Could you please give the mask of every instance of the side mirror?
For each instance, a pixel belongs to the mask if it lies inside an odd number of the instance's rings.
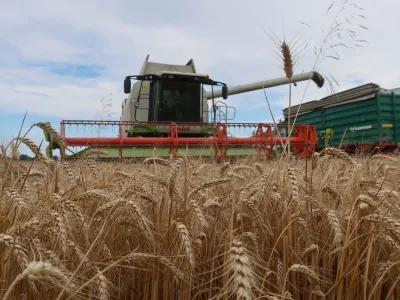
[[[223,99],[227,99],[228,97],[228,90],[227,86],[222,86],[222,93]]]
[[[124,83],[124,92],[125,94],[129,94],[131,91],[131,82],[130,78],[126,77],[128,78],[125,78]]]

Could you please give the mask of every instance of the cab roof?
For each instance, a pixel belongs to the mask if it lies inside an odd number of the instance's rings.
[[[149,59],[150,55],[147,55],[140,72],[140,75],[153,74],[164,71],[167,72],[189,73],[195,74],[196,72],[196,68],[193,59],[191,59],[185,64],[168,64],[153,62],[149,62]]]

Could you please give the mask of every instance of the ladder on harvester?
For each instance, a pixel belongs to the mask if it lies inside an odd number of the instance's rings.
[[[215,104],[216,110],[217,112],[216,117],[216,121],[217,123],[221,122],[224,123],[228,123],[228,121],[233,121],[236,115],[236,108],[232,106],[228,106],[225,102],[219,101],[218,100]],[[228,109],[233,109],[233,115],[232,117],[228,117]],[[231,132],[229,131],[228,130],[228,135],[233,136]]]

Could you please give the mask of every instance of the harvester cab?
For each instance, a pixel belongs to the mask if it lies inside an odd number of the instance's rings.
[[[210,79],[208,75],[190,73],[167,71],[160,71],[154,74],[127,76],[124,81],[124,92],[129,95],[122,105],[122,113],[121,120],[128,121],[139,122],[130,128],[126,127],[125,132],[128,137],[139,136],[164,136],[168,131],[162,129],[171,122],[175,122],[178,124],[196,124],[208,122],[209,116],[208,98],[206,97],[204,86],[210,86],[212,91],[217,87],[222,87],[222,98],[227,100],[228,92],[226,84]],[[183,131],[183,136],[205,135],[189,128],[187,131]],[[211,95],[213,111],[213,120],[216,120],[216,106],[213,95]],[[131,79],[138,80],[132,87]]]

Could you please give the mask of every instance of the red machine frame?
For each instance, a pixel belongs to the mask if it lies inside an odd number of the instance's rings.
[[[214,124],[204,123],[183,123],[177,124],[174,122],[169,123],[153,122],[107,121],[77,120],[63,120],[61,123],[60,133],[64,140],[67,147],[72,146],[119,147],[119,159],[122,160],[122,147],[127,146],[168,146],[171,159],[176,157],[179,146],[194,145],[210,145],[213,149],[215,158],[220,162],[225,159],[230,145],[254,145],[256,149],[256,153],[259,158],[269,158],[275,145],[284,145],[289,139],[291,144],[291,148],[295,156],[302,158],[310,156],[316,149],[318,144],[318,140],[315,128],[311,125],[305,124],[298,124],[294,126],[293,134],[290,138],[286,137],[275,136],[274,131],[275,127],[282,128],[288,128],[285,124],[274,126],[274,124],[260,123],[218,123]],[[119,127],[119,137],[66,137],[65,128],[66,125],[110,125]],[[122,137],[122,130],[123,126],[146,126],[144,125],[169,126],[169,130],[168,137]],[[207,126],[208,127],[213,126],[213,135],[210,137],[179,137],[179,127],[195,127]],[[252,127],[257,128],[254,135],[250,137],[228,137],[228,127]],[[61,148],[61,159],[65,160],[65,149]]]

